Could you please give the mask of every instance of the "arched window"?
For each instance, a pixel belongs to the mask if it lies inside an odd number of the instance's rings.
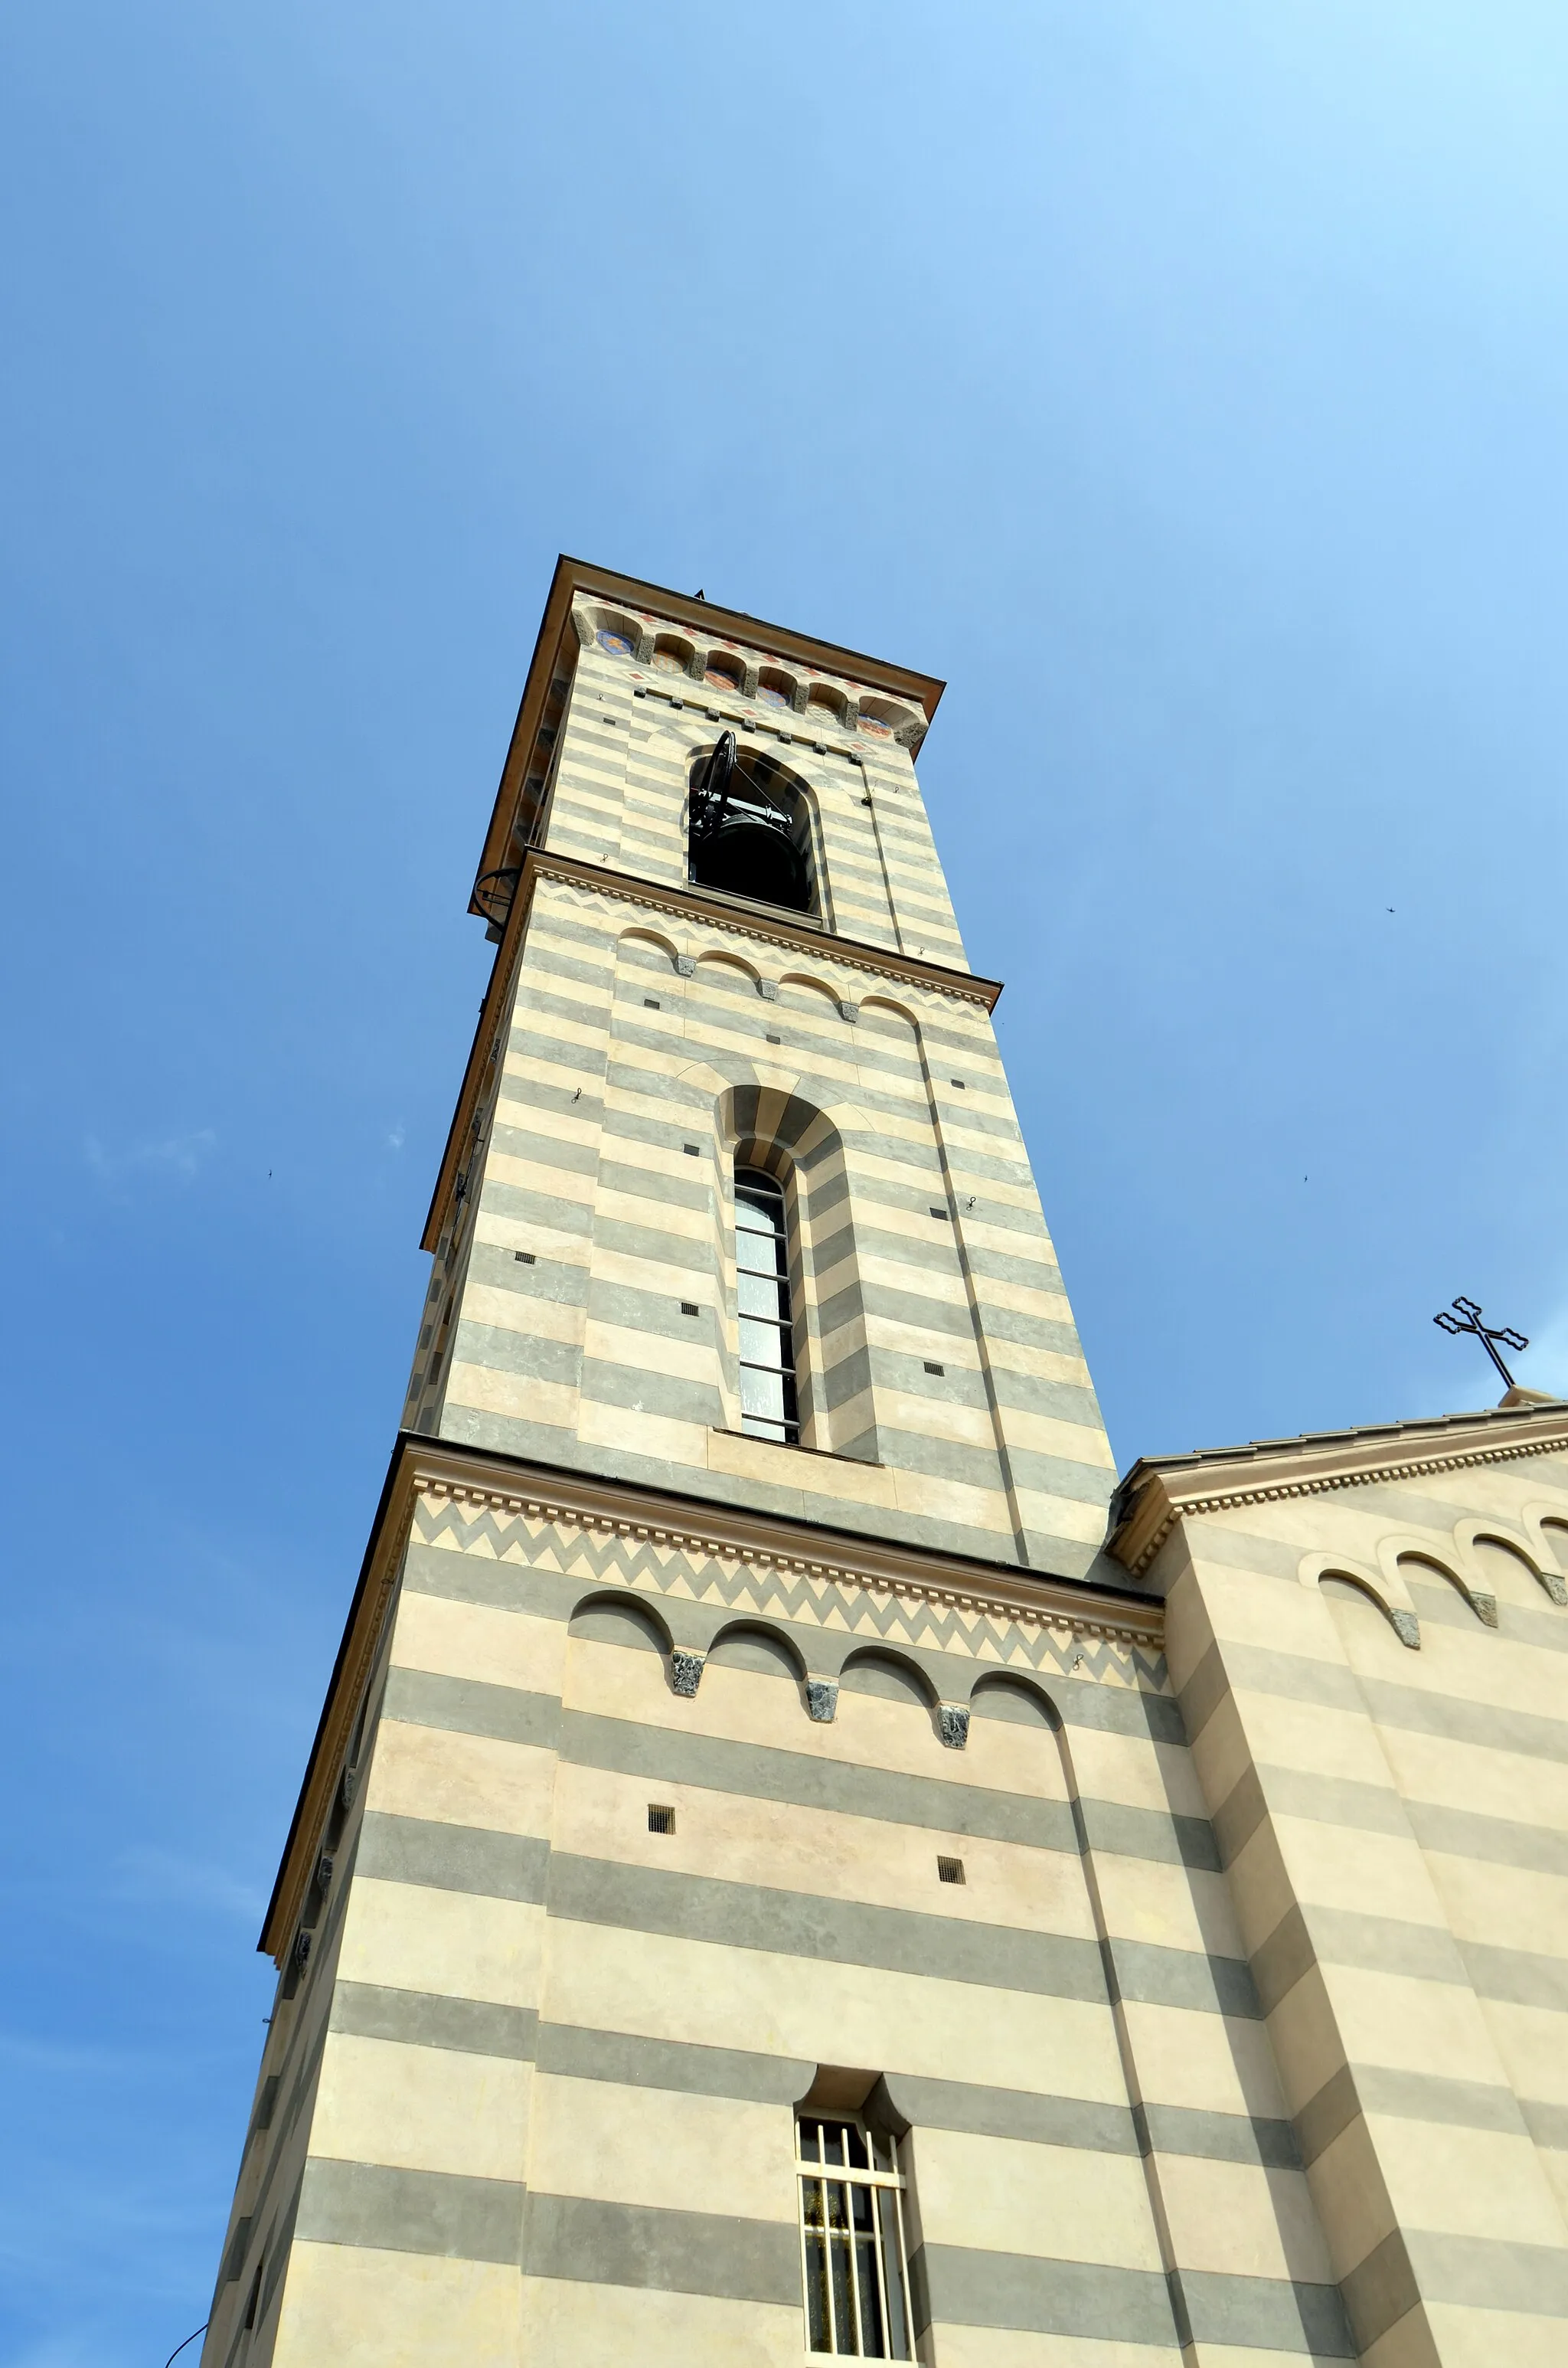
[[[780,765],[762,749],[738,749],[734,734],[725,732],[709,755],[699,759],[690,784],[688,835],[690,880],[696,884],[798,911],[812,911],[814,902],[809,814],[806,801]]]
[[[778,1181],[762,1171],[738,1167],[734,1176],[737,1307],[739,1320],[742,1426],[746,1432],[790,1445],[799,1444],[800,1430],[784,1199]]]

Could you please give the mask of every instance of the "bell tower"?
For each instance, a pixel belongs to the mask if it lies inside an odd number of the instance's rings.
[[[496,955],[423,1236],[433,1263],[397,1440],[262,1936],[280,1975],[203,2357],[208,2368],[771,2363],[857,2355],[983,2364],[1192,2360],[1168,2295],[1172,2221],[1136,2134],[1128,2002],[1212,2001],[1207,1924],[1176,1906],[1202,1818],[1160,1651],[1159,1605],[1100,1555],[1114,1469],[991,1026],[999,985],[970,968],[915,778],[940,683],[792,631],[563,558],[556,569],[472,896]]]
[[[496,965],[424,1238],[435,1262],[404,1415],[412,1433],[1059,1574],[1084,1572],[1102,1536],[1112,1463],[990,1025],[998,985],[969,969],[920,795],[914,762],[942,687],[926,677],[562,562],[485,846],[475,903],[498,943]],[[762,1423],[759,1318],[733,1281],[736,1161],[778,1184],[797,1414],[784,1440]]]

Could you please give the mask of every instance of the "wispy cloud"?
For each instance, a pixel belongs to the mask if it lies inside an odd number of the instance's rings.
[[[95,1134],[85,1137],[85,1156],[88,1166],[103,1182],[117,1182],[136,1173],[188,1182],[215,1148],[217,1138],[213,1130],[205,1128],[159,1139],[146,1138],[119,1149],[108,1149]]]
[[[405,1125],[400,1120],[386,1136],[386,1147],[392,1151],[400,1151],[403,1146],[405,1139]]]
[[[138,1847],[121,1854],[115,1863],[114,1895],[119,1898],[142,1903],[181,1904],[249,1922],[258,1921],[267,1903],[263,1895],[225,1870],[154,1848]]]

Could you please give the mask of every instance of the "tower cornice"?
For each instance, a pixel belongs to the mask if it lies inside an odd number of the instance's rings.
[[[477,876],[495,871],[508,861],[512,822],[523,787],[528,756],[539,728],[575,600],[591,597],[634,609],[655,611],[662,620],[708,638],[741,641],[771,657],[847,677],[868,688],[918,705],[929,723],[946,686],[937,678],[706,600],[562,554],[558,559],[486,835]]]
[[[1158,1652],[1163,1648],[1164,1606],[1141,1594],[882,1539],[877,1536],[509,1457],[458,1442],[403,1432],[395,1444],[257,1947],[279,1958],[294,1929],[314,1862],[315,1839],[325,1820],[397,1582],[417,1499],[442,1498],[513,1516],[562,1520],[578,1528],[868,1588],[879,1593],[1045,1623],[1092,1639]]]
[[[657,883],[644,878],[536,848],[527,850],[480,1015],[421,1240],[421,1247],[435,1252],[460,1166],[466,1133],[482,1092],[489,1046],[510,1001],[512,981],[524,942],[528,912],[540,882],[551,881],[610,900],[811,959],[821,965],[972,1004],[990,1015],[1004,990],[997,981],[829,932],[812,922],[699,888]]]

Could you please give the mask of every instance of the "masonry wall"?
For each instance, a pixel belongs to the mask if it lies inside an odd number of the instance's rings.
[[[1164,1550],[1171,1664],[1314,2197],[1368,2368],[1560,2363],[1568,2353],[1568,1469],[1560,1455],[1523,1455],[1188,1515]]]
[[[795,2362],[804,2349],[791,2118],[821,2065],[880,2073],[907,2123],[922,2355],[949,2368],[1141,2368],[1182,2358],[1254,2368],[1351,2356],[1174,1702],[1156,1652],[999,1607],[889,1592],[819,1565],[753,1566],[690,1537],[655,1539],[483,1500],[422,1499],[398,1600],[357,1850],[315,1975],[320,2065],[300,2114],[302,2178],[272,2312],[247,2351],[216,2320],[208,2362]],[[938,1851],[963,1859],[962,1887],[937,1882]],[[674,1835],[649,1833],[649,1802],[675,1808]]]
[[[1112,1462],[986,1013],[981,1004],[858,973],[827,944],[809,960],[747,932],[731,934],[577,885],[540,881],[463,1204],[437,1267],[405,1418],[412,1427],[477,1445],[1061,1571],[1085,1570],[1102,1536]],[[740,1437],[731,1226],[733,1158],[743,1143],[786,1169],[807,1396],[804,1452]]]

